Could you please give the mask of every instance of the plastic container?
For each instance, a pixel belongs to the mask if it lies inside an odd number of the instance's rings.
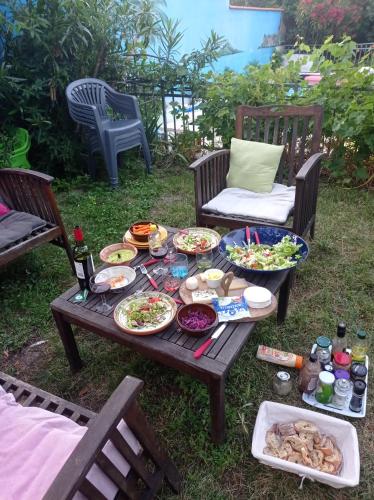
[[[256,356],[258,359],[276,364],[293,368],[301,368],[303,364],[303,357],[295,354],[282,351],[268,347],[263,345],[259,345]]]
[[[326,371],[322,371],[319,376],[318,386],[315,395],[316,400],[320,403],[327,404],[332,401],[333,393],[333,385],[335,381],[335,377],[333,374]]]
[[[306,478],[326,484],[334,488],[353,487],[359,485],[360,473],[360,463],[359,448],[356,429],[353,425],[346,421],[313,411],[268,401],[264,401],[260,406],[258,411],[252,439],[252,455],[262,463]],[[343,457],[343,463],[340,475],[336,476],[315,470],[306,466],[289,462],[264,454],[266,432],[274,423],[290,423],[299,420],[308,420],[317,426],[321,432],[334,437]]]
[[[30,169],[31,167],[30,163],[28,162],[27,155],[31,145],[31,142],[29,134],[27,130],[22,128],[17,128],[15,134],[15,139],[16,143],[15,148],[10,156],[10,166],[13,168],[21,168]]]
[[[334,370],[344,370],[349,371],[352,363],[352,359],[350,355],[344,352],[335,352],[333,360],[333,364]]]

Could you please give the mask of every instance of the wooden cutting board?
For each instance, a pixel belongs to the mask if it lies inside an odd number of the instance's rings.
[[[261,320],[266,318],[273,314],[277,309],[278,303],[276,298],[272,293],[272,302],[268,307],[259,309],[250,308],[251,317],[234,322],[252,322]],[[245,288],[256,285],[247,281],[243,278],[234,277],[232,282],[228,291],[228,296],[238,296],[242,295]],[[192,295],[192,291],[187,289],[185,279],[180,286],[179,291],[179,295],[185,304],[193,304]],[[201,279],[201,273],[194,276],[197,278],[199,285],[196,290],[204,291],[209,289],[207,283]],[[224,290],[220,287],[215,290],[218,296],[225,296]]]

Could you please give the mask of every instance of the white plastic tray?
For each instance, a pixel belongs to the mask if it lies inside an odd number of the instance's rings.
[[[335,488],[353,487],[359,484],[360,472],[360,455],[356,429],[350,422],[317,412],[265,400],[260,406],[258,411],[252,439],[252,455],[261,462],[274,468],[283,470],[326,484]],[[323,433],[334,437],[343,457],[343,464],[341,472],[337,476],[319,471],[306,466],[289,462],[263,453],[266,444],[265,440],[266,432],[274,423],[285,423],[294,422],[301,419],[309,421],[315,424]]]
[[[304,402],[308,404],[317,408],[343,415],[354,418],[361,418],[365,417],[366,413],[367,396],[368,390],[367,386],[363,399],[363,404],[362,408],[360,412],[352,412],[349,408],[349,403],[351,398],[351,394],[347,397],[347,401],[346,406],[342,409],[340,409],[331,404],[323,404],[318,402],[315,398],[315,393],[309,394],[303,393],[302,398]],[[368,356],[366,356],[365,363],[367,370],[369,369],[369,361]],[[368,384],[368,373],[365,380],[366,384]]]

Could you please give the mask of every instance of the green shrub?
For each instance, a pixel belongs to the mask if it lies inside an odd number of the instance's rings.
[[[320,49],[311,50],[308,46],[302,45],[299,49],[308,52],[308,57],[314,61],[314,70],[321,72],[322,80],[317,86],[309,87],[299,76],[300,65],[305,61],[297,63],[290,62],[287,67],[269,64],[261,66],[249,66],[243,75],[228,71],[221,75],[211,75],[211,80],[202,96],[203,102],[201,106],[203,113],[198,119],[201,135],[211,141],[216,136],[220,137],[224,148],[229,145],[235,129],[235,109],[239,104],[256,105],[292,103],[302,105],[318,103],[324,106],[324,117],[323,130],[325,149],[330,155],[325,164],[332,176],[348,184],[352,183],[356,184],[369,183],[374,173],[374,76],[370,70],[365,69],[368,63],[364,58],[358,65],[354,64],[352,55],[356,45],[349,37],[339,43],[334,43],[329,37]],[[287,91],[292,87],[299,89],[292,95]]]

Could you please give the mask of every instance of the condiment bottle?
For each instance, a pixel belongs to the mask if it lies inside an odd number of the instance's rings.
[[[300,372],[298,382],[298,387],[300,392],[302,393],[304,392],[308,394],[312,393],[317,387],[319,374],[321,370],[321,367],[316,354],[312,353],[309,358],[304,364]]]
[[[266,361],[284,366],[301,369],[303,362],[303,357],[292,353],[285,352],[262,345],[259,345],[256,356],[258,359]]]
[[[324,365],[329,363],[331,359],[331,355],[330,351],[331,341],[328,337],[324,336],[319,336],[317,339],[316,343],[317,343],[316,353],[320,362],[323,368]]]
[[[332,354],[333,356],[335,352],[344,352],[347,347],[346,330],[346,326],[345,322],[341,321],[338,325],[337,328],[337,332],[335,337],[333,338],[332,343]]]
[[[319,403],[326,404],[330,403],[332,401],[333,393],[333,386],[335,379],[333,374],[326,371],[321,371],[319,375],[319,380],[317,389],[315,393],[315,398]]]
[[[347,402],[347,398],[351,391],[351,383],[347,380],[342,378],[335,381],[334,388],[334,394],[332,399],[332,403],[336,408],[342,409],[346,407]]]
[[[363,330],[358,330],[356,337],[353,342],[352,349],[352,361],[355,362],[363,363],[365,362],[365,358],[368,350],[368,345],[366,336],[366,332]]]
[[[290,375],[288,372],[284,371],[279,371],[275,376],[273,382],[273,389],[276,394],[280,396],[285,396],[289,394],[291,392],[292,388],[292,384],[291,380]]]
[[[339,379],[343,379],[348,380],[350,379],[350,374],[349,372],[345,370],[339,369],[340,370],[336,370],[334,373],[336,381]]]
[[[363,404],[363,398],[366,388],[366,384],[363,380],[358,380],[354,382],[353,387],[353,393],[352,397],[350,401],[349,407],[351,411],[358,413],[361,411]]]
[[[352,360],[350,355],[344,352],[336,352],[334,356],[333,363],[334,370],[344,370],[349,371],[351,366]]]
[[[358,363],[352,363],[351,368],[351,377],[353,381],[357,380],[361,380],[365,381],[365,380],[367,373],[367,369],[365,365]]]

